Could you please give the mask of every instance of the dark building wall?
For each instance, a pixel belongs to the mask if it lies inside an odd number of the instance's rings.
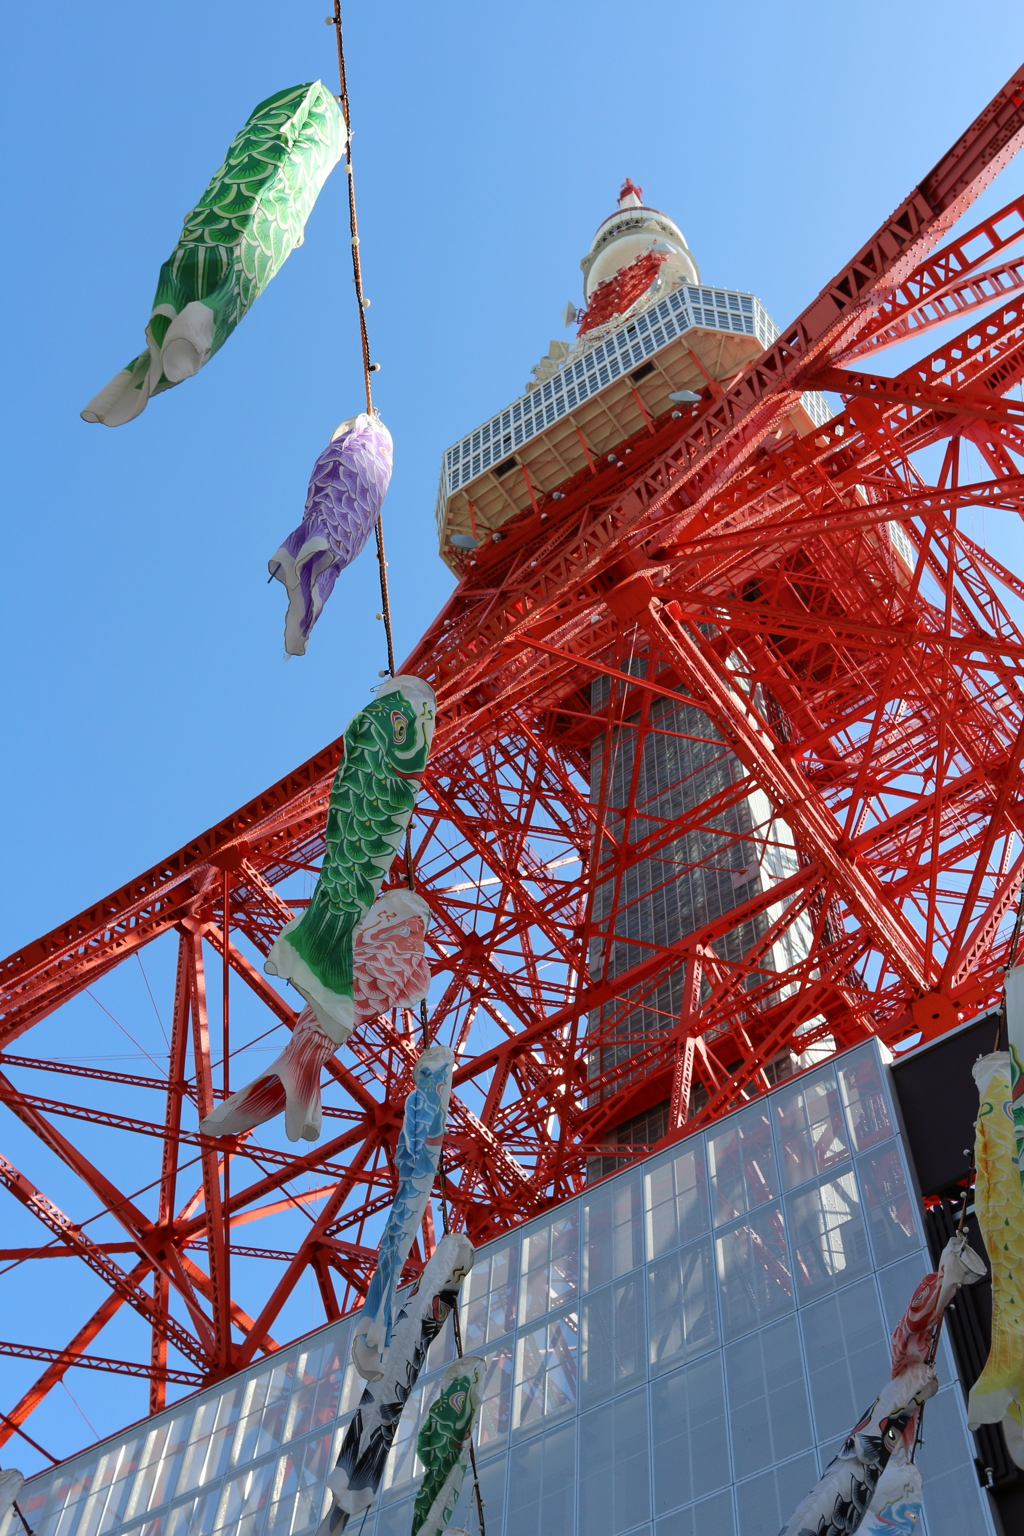
[[[891,1071],[905,1132],[905,1140],[926,1205],[925,1228],[933,1262],[937,1263],[944,1245],[956,1230],[964,1191],[971,1173],[978,1096],[971,1070],[979,1057],[1005,1046],[1005,1029],[1000,1040],[1001,1015],[992,1013],[893,1065]],[[991,1343],[992,1284],[988,1279],[962,1291],[948,1314],[948,1328],[965,1396],[983,1368]],[[1024,1536],[1024,1476],[1010,1458],[999,1426],[983,1426],[975,1436],[979,1479],[990,1487],[1005,1536]],[[985,1256],[985,1247],[969,1195],[966,1223],[972,1248]]]

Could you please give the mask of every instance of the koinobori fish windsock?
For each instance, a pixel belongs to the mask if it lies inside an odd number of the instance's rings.
[[[860,1528],[862,1536],[912,1536],[921,1529],[921,1519],[923,1508],[923,1479],[916,1464],[891,1458],[878,1480],[873,1498]]]
[[[429,1346],[441,1331],[458,1300],[459,1286],[474,1264],[474,1249],[464,1234],[447,1234],[441,1239],[415,1287],[405,1299],[395,1325],[384,1375],[365,1388],[355,1415],[347,1427],[335,1468],[326,1480],[334,1501],[316,1536],[339,1536],[352,1517],[361,1517],[373,1502],[404,1408],[420,1374]]]
[[[1016,966],[1006,974],[1006,1009],[1011,1093],[1010,1104],[1014,1127],[1015,1151],[1019,1175],[1024,1190],[1024,966]]]
[[[150,398],[196,373],[226,340],[302,238],[306,220],[327,177],[344,152],[348,135],[339,104],[321,81],[284,89],[259,104],[231,143],[223,163],[193,210],[187,215],[176,247],[162,267],[146,332],[147,349],[124,368],[80,413],[86,421],[116,426],[139,416]]]
[[[934,1368],[926,1363],[914,1363],[885,1385],[878,1398],[856,1426],[822,1476],[780,1532],[778,1536],[849,1536],[861,1528],[884,1472],[920,1407],[938,1390]]]
[[[322,1114],[320,1081],[323,1065],[336,1049],[336,1043],[320,1028],[312,1009],[307,1006],[300,1014],[285,1049],[266,1070],[212,1111],[199,1125],[200,1132],[207,1135],[236,1135],[265,1122],[284,1111],[286,1134],[291,1141],[302,1139],[314,1141],[319,1138]]]
[[[839,1453],[784,1528],[779,1536],[846,1536],[862,1528],[873,1534],[905,1527],[884,1523],[888,1520],[914,1519],[921,1502],[921,1477],[911,1460],[921,1408],[937,1389],[936,1373],[931,1362],[936,1337],[944,1312],[960,1286],[974,1284],[985,1276],[985,1264],[971,1249],[963,1233],[950,1239],[943,1251],[937,1271],[922,1278],[891,1335],[891,1379],[867,1414],[850,1434]]]
[[[406,1260],[422,1220],[435,1178],[444,1136],[455,1056],[449,1047],[435,1044],[420,1054],[413,1071],[414,1086],[406,1101],[403,1123],[394,1155],[399,1184],[378,1249],[378,1260],[352,1340],[352,1362],[366,1380],[377,1380],[385,1373],[387,1352],[391,1339],[394,1296]]]
[[[431,978],[424,951],[429,909],[423,898],[402,887],[379,896],[355,934],[353,972],[354,1011],[355,1025],[395,1008],[414,1008],[427,993]],[[338,1047],[336,1041],[324,1032],[308,1004],[301,1012],[283,1053],[262,1073],[220,1105],[200,1123],[203,1135],[235,1135],[265,1122],[284,1111],[286,1134],[291,1141],[319,1139],[322,1116],[320,1085],[322,1068]]]
[[[20,1494],[24,1481],[24,1476],[20,1471],[14,1468],[0,1469],[0,1526],[3,1522]],[[18,1530],[18,1525],[8,1525],[8,1530]]]
[[[898,1322],[891,1336],[892,1376],[896,1376],[910,1364],[926,1361],[931,1357],[936,1331],[946,1309],[959,1287],[974,1284],[985,1278],[987,1273],[985,1263],[970,1247],[965,1233],[951,1237],[942,1252],[937,1271],[927,1275],[919,1282],[904,1313]]]
[[[470,1439],[481,1396],[486,1361],[480,1356],[465,1356],[452,1362],[442,1378],[437,1396],[417,1437],[417,1452],[424,1469],[421,1485],[415,1499],[411,1536],[443,1536],[459,1498],[467,1468]]]
[[[981,1057],[972,1068],[980,1097],[975,1146],[975,1210],[986,1244],[992,1274],[992,1312],[990,1353],[981,1374],[971,1389],[968,1402],[968,1425],[972,1431],[984,1423],[1001,1423],[1011,1458],[1024,1469],[1024,1432],[1021,1425],[1024,1406],[1024,1204],[1016,1156],[1009,1053],[997,1052]]]
[[[310,478],[303,518],[268,563],[268,570],[284,584],[289,598],[285,624],[285,651],[292,655],[304,655],[311,631],[341,572],[360,554],[378,519],[392,473],[393,447],[391,436],[376,414],[362,413],[340,425],[317,460]]]
[[[354,961],[356,932],[370,912],[411,816],[419,780],[425,770],[434,728],[435,700],[430,686],[418,677],[400,675],[381,686],[375,699],[355,716],[344,733],[344,755],[332,785],[325,835],[325,853],[314,894],[304,914],[283,927],[265,963],[266,972],[289,979],[312,1008],[322,1029],[339,1045],[349,1036],[356,1022]]]

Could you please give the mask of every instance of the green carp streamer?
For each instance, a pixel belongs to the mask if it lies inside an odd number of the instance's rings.
[[[146,336],[148,348],[125,367],[82,411],[83,420],[115,426],[139,416],[150,398],[197,372],[226,340],[302,238],[305,223],[328,175],[346,149],[347,133],[340,106],[321,81],[284,89],[259,104],[231,143],[225,159],[195,208],[187,215],[177,247],[161,268]]]
[[[410,819],[420,778],[425,768],[433,735],[435,700],[431,688],[419,678],[399,675],[381,687],[375,700],[355,716],[344,733],[344,755],[332,785],[325,835],[326,848],[315,892],[304,915],[283,927],[264,965],[268,973],[288,978],[312,1007],[322,1028],[338,1045],[346,1039],[354,1025],[354,934],[376,899]]]
[[[415,1500],[411,1531],[413,1536],[441,1536],[453,1515],[465,1476],[470,1438],[481,1395],[485,1361],[480,1356],[466,1356],[452,1362],[442,1379],[437,1397],[418,1436],[417,1451],[424,1468],[422,1483]]]

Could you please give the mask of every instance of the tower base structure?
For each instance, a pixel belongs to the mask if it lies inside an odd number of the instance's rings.
[[[889,1336],[920,1278],[934,1267],[887,1052],[868,1042],[629,1168],[479,1249],[461,1301],[463,1347],[488,1359],[476,1449],[488,1531],[509,1535],[618,1536],[655,1529],[729,1536],[775,1536],[889,1376]],[[348,1360],[354,1318],[345,1318],[28,1482],[21,1505],[35,1536],[77,1536],[116,1528],[122,1536],[312,1536],[331,1501],[324,1484],[363,1385]],[[990,1480],[965,1422],[965,1391],[945,1341],[936,1360],[942,1388],[927,1409],[920,1452],[927,1536],[997,1536]],[[407,1536],[419,1474],[415,1440],[454,1349],[451,1329],[436,1341],[403,1418],[364,1536]],[[451,1525],[476,1530],[470,1481]],[[1002,1468],[995,1501],[1015,1496],[1013,1469]],[[18,1536],[13,1514],[0,1536]]]
[[[585,259],[588,329],[549,350],[516,412],[501,412],[445,458],[439,526],[459,587],[402,667],[435,688],[439,719],[410,842],[417,889],[430,904],[431,1034],[457,1056],[445,1154],[445,1191],[453,1224],[483,1246],[631,1174],[622,1164],[662,1155],[857,1046],[935,1040],[999,1001],[1024,870],[1024,637],[1008,606],[1024,585],[965,529],[965,509],[1024,512],[1024,408],[1009,393],[1024,377],[1023,199],[958,235],[951,230],[1024,140],[1024,70],[1013,77],[923,180],[794,322],[773,337],[735,293],[704,287],[680,233],[630,187]],[[3,1412],[0,1445],[10,1440],[72,1366],[146,1380],[151,1413],[164,1411],[169,1385],[206,1389],[257,1366],[294,1333],[286,1309],[311,1276],[328,1325],[359,1307],[376,1260],[376,1233],[395,1192],[393,1147],[420,1040],[403,1011],[367,1021],[327,1068],[323,1140],[310,1150],[245,1132],[227,1142],[198,1130],[244,1073],[230,1019],[247,1008],[275,1056],[297,1021],[297,1003],[262,970],[275,937],[308,903],[340,740],[209,831],[1,964],[0,1101],[20,1123],[25,1156],[0,1155],[0,1179],[17,1223],[0,1264],[65,1264],[69,1331],[58,1339],[0,1341],[0,1353],[38,1363],[39,1374]],[[167,1060],[152,1076],[66,1059],[59,1022],[88,1005],[92,1040],[127,973],[137,990],[127,1005],[152,1017],[143,952],[166,973],[151,1043]],[[101,1354],[100,1333],[118,1312],[138,1330],[129,1359]],[[615,252],[639,238],[652,285],[636,297]],[[894,374],[880,372],[887,348],[911,339],[924,355]],[[689,317],[671,336],[661,306],[675,299]],[[435,1241],[426,1222],[408,1275]],[[389,878],[407,883],[404,850]]]

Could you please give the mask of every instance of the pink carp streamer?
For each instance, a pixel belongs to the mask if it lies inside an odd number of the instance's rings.
[[[429,989],[430,973],[424,950],[429,911],[426,901],[415,893],[400,887],[380,895],[355,934],[353,987],[356,1024],[396,1008],[415,1008]],[[291,1141],[319,1139],[322,1115],[320,1084],[323,1067],[338,1046],[321,1027],[311,1007],[305,1007],[283,1052],[260,1076],[240,1089],[203,1120],[199,1129],[205,1134],[219,1136],[237,1135],[267,1121],[284,1111],[286,1134]]]

